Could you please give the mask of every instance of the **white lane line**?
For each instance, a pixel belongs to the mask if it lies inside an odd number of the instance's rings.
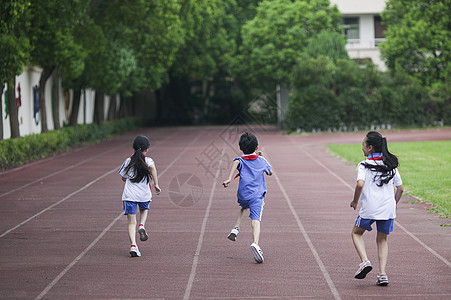
[[[105,173],[100,177],[89,183],[60,200],[44,209],[32,216],[10,229],[1,234],[0,239],[12,231],[22,226],[43,213],[56,206],[78,193],[84,190],[91,185],[96,182],[108,175],[120,169],[120,164],[118,167]],[[117,147],[90,158],[75,165],[68,167],[60,172],[65,171],[83,163],[92,159],[99,156],[103,156],[106,153],[113,151],[122,146]],[[25,185],[20,188],[17,188],[15,191],[30,185],[41,180],[54,176],[56,173],[47,176]],[[174,164],[177,159],[185,152],[183,150],[176,158],[163,172]],[[189,144],[191,145],[199,137],[197,137]],[[171,135],[163,140],[163,141],[167,139],[173,135]],[[3,193],[0,197],[4,195]],[[5,194],[9,194],[9,192]]]
[[[187,286],[186,287],[184,296],[183,300],[187,300],[190,298],[190,294],[192,289],[195,277],[199,259],[200,252],[202,247],[205,231],[206,226],[213,200],[213,198],[220,173],[222,160],[220,160],[218,169],[216,173],[215,177],[213,181],[213,184],[209,198],[209,201],[207,206],[202,224],[197,247],[196,251],[194,255],[192,266]],[[222,150],[221,158],[224,154],[224,150]]]
[[[59,281],[78,261],[82,259],[89,250],[96,245],[98,241],[102,238],[111,227],[122,217],[123,213],[120,213],[102,232],[98,235],[96,239],[94,239],[92,243],[87,247],[61,272],[59,274],[35,299],[38,300],[44,297]]]
[[[1,234],[0,239],[12,231],[18,228],[27,223],[31,220],[42,214],[47,211],[56,206],[75,195],[84,190],[98,181],[118,170],[120,166],[116,168],[109,171],[105,173],[101,176],[94,180],[77,190],[73,192],[57,202],[51,205],[32,216],[10,229]]]
[[[99,235],[96,239],[75,258],[63,271],[59,273],[51,283],[35,298],[37,300],[43,298],[59,281],[74,265],[84,257],[89,250],[97,244],[97,243],[105,234],[121,217],[124,214],[121,212]],[[176,158],[175,158],[173,162],[177,161],[190,147],[186,147],[183,151],[182,150]],[[173,164],[174,163],[170,163],[159,175],[160,179]],[[190,146],[199,138],[202,132],[197,135],[195,139],[193,139],[189,145]],[[119,168],[111,170],[116,172]]]
[[[447,265],[447,266],[451,268],[451,263],[445,258],[439,254],[434,250],[430,247],[428,246],[412,233],[403,226],[397,221],[395,219],[395,224],[400,228],[408,235],[417,242],[424,248]],[[304,149],[298,145],[293,142],[295,141],[291,140],[290,140],[297,148],[303,152],[319,165],[335,177],[352,191],[354,191],[354,188],[345,181],[338,175],[332,171],[323,164]]]
[[[36,183],[41,181],[52,177],[62,173],[73,168],[81,165],[100,156],[103,156],[108,153],[114,151],[118,148],[123,146],[119,146],[114,148],[97,155],[89,158],[70,166],[58,171],[48,175],[40,178],[21,186],[9,191],[2,194],[0,194],[0,198],[7,195],[25,188]]]
[[[396,226],[397,226],[400,228],[413,239],[417,242],[427,250],[442,261],[443,262],[449,267],[451,268],[451,264],[448,260],[443,257],[430,247],[428,246],[412,233],[399,223],[400,222],[395,221]]]
[[[320,268],[323,275],[334,297],[337,300],[342,299],[338,292],[328,272],[317,251],[307,233],[300,219],[293,206],[291,201],[284,188],[276,172],[273,169],[273,174],[286,201],[290,209],[290,210],[294,217],[300,230],[312,253],[317,263]]]
[[[119,148],[123,147],[123,145],[120,145],[114,148],[113,148],[84,160],[75,164],[53,173],[35,180],[26,184],[4,193],[0,194],[0,198],[7,195],[25,188],[36,183],[41,181],[52,177],[62,173],[73,168],[81,165],[98,157],[104,156],[106,154],[115,151]],[[44,162],[56,159],[56,157],[49,158],[33,162],[17,168],[0,173],[0,176],[10,172],[14,172],[25,168],[35,164]],[[78,152],[88,147],[83,147],[70,152],[66,152],[59,155],[61,156],[65,156],[75,152]],[[176,133],[175,131],[172,135],[165,138],[161,141],[164,141],[169,138]]]

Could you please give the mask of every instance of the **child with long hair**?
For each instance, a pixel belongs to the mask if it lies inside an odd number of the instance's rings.
[[[122,178],[125,183],[122,198],[124,210],[124,214],[127,215],[128,223],[128,232],[131,245],[130,252],[131,257],[139,257],[141,255],[136,242],[136,230],[137,218],[136,220],[137,207],[139,207],[140,213],[140,224],[138,228],[138,232],[140,236],[140,241],[147,241],[148,235],[144,226],[148,215],[149,205],[152,200],[150,184],[151,178],[155,186],[155,190],[157,195],[161,192],[158,181],[157,170],[154,162],[151,158],[146,156],[150,143],[147,137],[143,136],[137,136],[134,140],[133,144],[134,154],[125,160],[118,173]]]
[[[398,158],[389,152],[386,139],[379,132],[371,131],[366,134],[362,144],[362,151],[367,158],[358,164],[357,171],[357,183],[355,189],[353,201],[349,204],[355,211],[360,200],[361,204],[361,208],[352,231],[352,239],[356,250],[361,260],[358,270],[355,274],[355,278],[362,279],[372,270],[372,266],[367,256],[363,239],[364,232],[373,230],[371,226],[376,221],[377,234],[376,239],[378,252],[379,266],[379,271],[377,275],[377,285],[384,286],[388,285],[388,278],[386,272],[386,268],[388,253],[388,236],[393,230],[394,220],[396,217],[396,208],[397,204],[400,200],[404,190],[398,168]]]

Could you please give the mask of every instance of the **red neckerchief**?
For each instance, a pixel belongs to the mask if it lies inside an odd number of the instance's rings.
[[[258,158],[259,156],[260,155],[252,154],[250,155],[245,155],[241,157],[242,159],[249,160],[254,160]],[[233,178],[235,179],[240,176],[240,173],[239,173]]]
[[[378,153],[372,153],[374,154],[370,154],[368,157],[368,160],[375,160],[373,161],[383,160],[383,158],[382,154]]]

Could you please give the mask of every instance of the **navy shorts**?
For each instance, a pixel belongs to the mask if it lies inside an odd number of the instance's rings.
[[[140,210],[148,210],[149,208],[150,201],[144,202],[125,201],[123,201],[124,213],[124,215],[131,214],[136,214],[137,212],[137,208],[139,205]]]
[[[261,221],[263,211],[264,203],[264,197],[260,199],[246,200],[242,200],[238,199],[238,202],[242,209],[246,209],[248,208],[250,209],[250,213],[249,217],[253,220],[256,220]]]
[[[354,224],[358,227],[368,231],[371,231],[372,229],[371,225],[375,222],[376,222],[377,232],[382,232],[388,235],[393,231],[394,225],[394,219],[382,220],[365,219],[358,216]]]

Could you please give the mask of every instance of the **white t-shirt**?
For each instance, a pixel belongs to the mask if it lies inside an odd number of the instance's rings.
[[[375,164],[383,164],[383,162],[366,159],[365,161],[360,162],[357,168],[357,180],[365,180],[360,200],[361,202],[361,208],[359,214],[360,217],[366,219],[381,220],[394,219],[396,216],[396,210],[395,191],[393,185],[398,186],[402,185],[401,175],[396,167],[395,174],[388,184],[384,184],[380,187],[376,184],[380,183],[374,181],[374,176],[376,172],[364,167],[364,163]]]
[[[130,162],[131,158],[127,158],[122,165],[118,173],[123,177],[127,179],[124,188],[122,196],[122,201],[145,202],[152,201],[151,197],[152,198],[150,186],[150,182],[147,184],[145,177],[141,182],[137,183],[131,182],[129,178],[133,178],[133,170],[129,170],[129,172],[125,174],[125,168]],[[149,157],[145,157],[145,161],[148,166],[155,165],[153,160]]]

